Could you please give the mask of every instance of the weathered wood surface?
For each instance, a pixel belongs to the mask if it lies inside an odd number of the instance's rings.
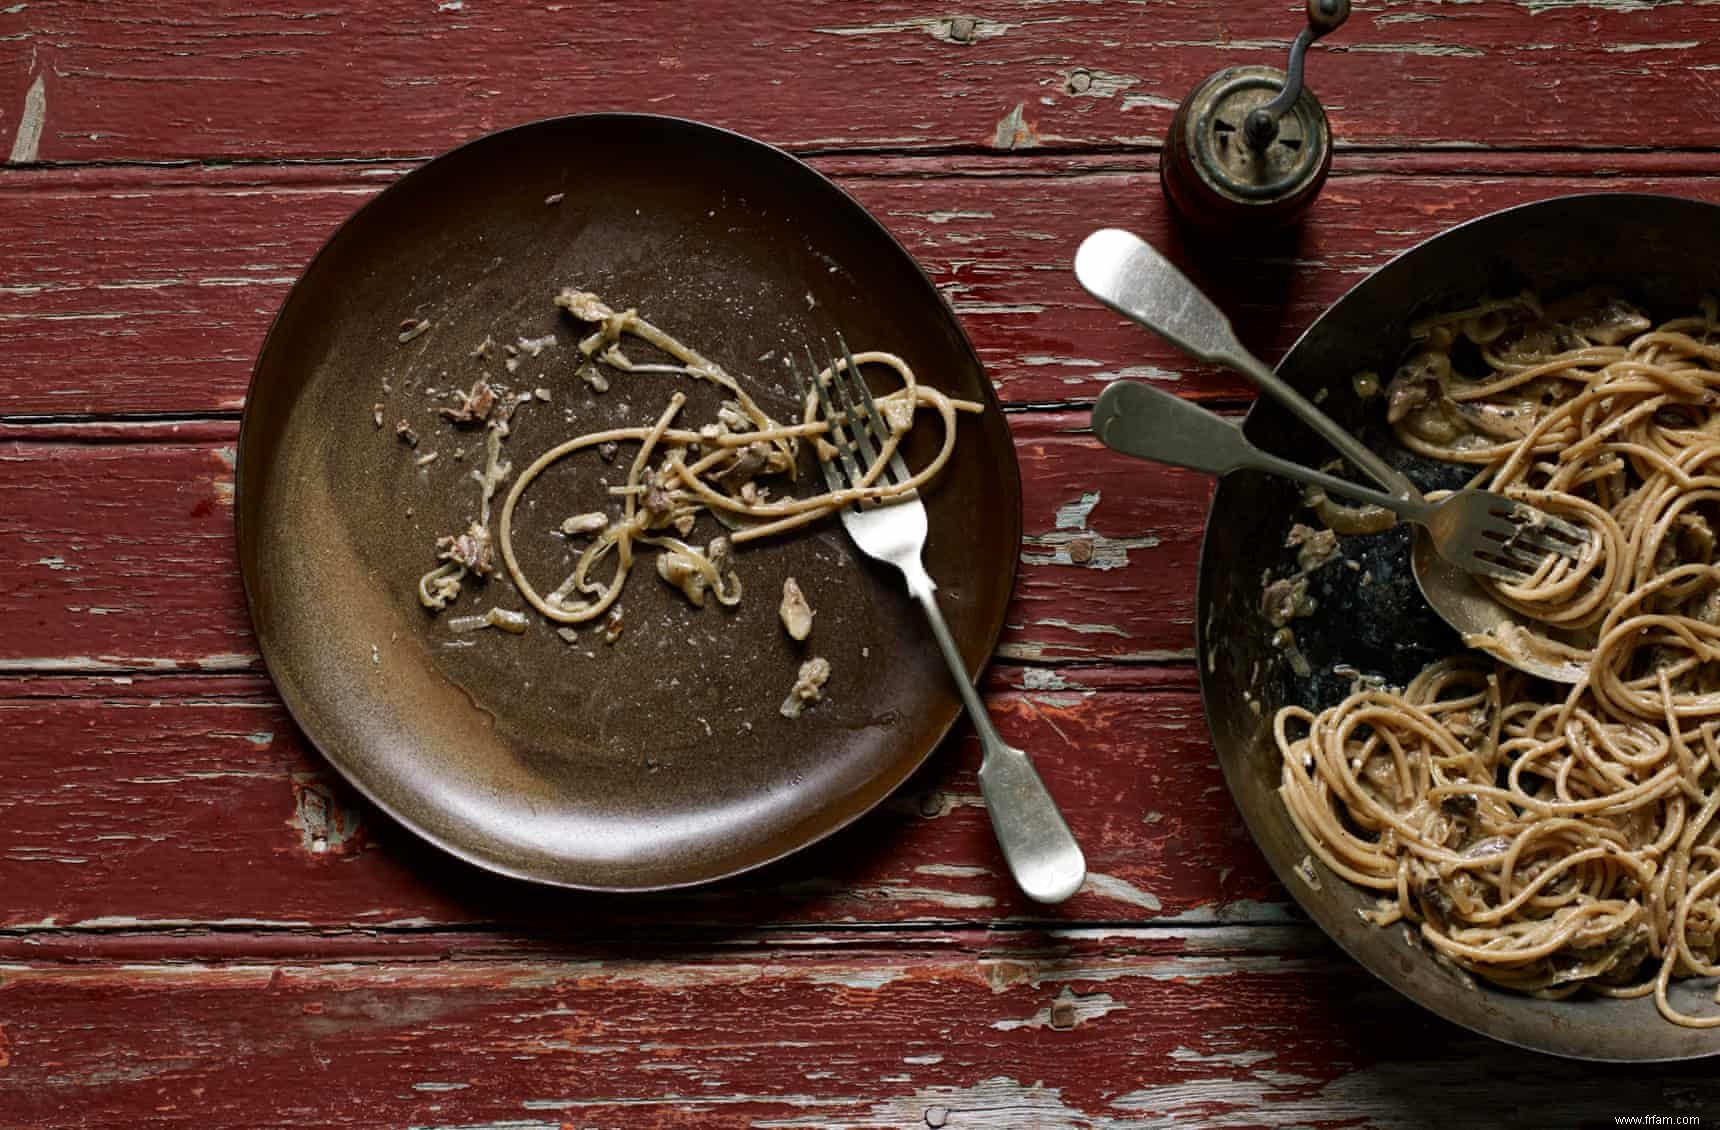
[[[1442,158],[1434,160],[1344,156],[1302,232],[1245,249],[1188,248],[1166,215],[1155,171],[1138,163],[1108,169],[1050,159],[1013,165],[1005,176],[954,158],[892,161],[883,170],[849,157],[822,163],[902,240],[958,312],[1006,403],[1024,405],[1087,401],[1119,374],[1166,383],[1191,396],[1234,400],[1252,395],[1241,379],[1191,362],[1148,333],[1110,314],[1079,290],[1069,267],[1083,235],[1104,224],[1126,225],[1167,248],[1231,313],[1244,339],[1266,357],[1277,357],[1326,306],[1389,257],[1459,221],[1514,204],[1575,191],[1644,191],[1720,200],[1720,162],[1596,158],[1545,176],[1513,158],[1488,167],[1500,175],[1468,176]],[[0,288],[0,422],[38,416],[215,413],[238,415],[256,351],[285,292],[328,233],[407,165],[324,167],[36,170],[0,172],[0,230],[7,233]]]
[[[1093,876],[1087,892],[1055,911],[1037,907],[1014,891],[994,842],[977,783],[978,744],[967,734],[949,744],[889,803],[830,841],[748,880],[652,899],[602,899],[494,879],[427,847],[362,801],[327,769],[259,678],[126,676],[0,680],[0,733],[6,734],[5,787],[0,793],[0,928],[25,932],[229,921],[283,927],[350,928],[516,923],[552,928],[572,915],[589,922],[853,923],[936,921],[1283,921],[1284,899],[1242,827],[1211,752],[1186,666],[1172,669],[1002,669],[993,675],[991,705],[1005,738],[1036,752],[1042,772],[1086,848]]]
[[[1342,147],[1330,182],[1301,233],[1240,252],[1189,247],[1167,220],[1155,155],[1176,100],[1219,65],[1281,61],[1302,5],[996,0],[974,9],[913,3],[638,5],[415,0],[273,5],[265,12],[175,0],[125,5],[0,1],[0,1130],[101,1126],[780,1127],[1092,1130],[1176,1126],[1612,1125],[1613,1115],[1720,1114],[1711,1069],[1581,1067],[1509,1050],[1439,1023],[1372,981],[1298,918],[1241,827],[1204,733],[1192,664],[1193,575],[1209,483],[1114,457],[1083,433],[1083,404],[1116,375],[1139,376],[1234,410],[1251,391],[1098,309],[1069,278],[1072,250],[1088,229],[1120,223],[1166,246],[1232,313],[1246,341],[1271,358],[1364,272],[1431,233],[1492,209],[1560,193],[1630,189],[1720,199],[1720,121],[1710,111],[1720,5],[1616,0],[1366,3],[1309,65]],[[231,516],[233,446],[249,368],[274,310],[315,249],[347,214],[422,158],[501,125],[598,108],[664,111],[738,128],[807,155],[894,230],[957,310],[1011,411],[1027,497],[1019,587],[986,693],[1006,737],[1033,750],[1088,851],[1094,881],[1063,908],[1036,907],[1010,889],[978,793],[973,738],[955,738],[887,805],[828,842],[752,877],[700,891],[634,900],[540,891],[459,865],[374,812],[310,751],[260,673],[235,574]]]
[[[59,429],[58,434],[99,442],[0,441],[0,624],[0,672],[86,670],[234,670],[259,666],[236,572],[232,504],[236,425],[219,421],[194,424],[90,425]],[[1038,413],[1014,417],[1026,503],[1018,585],[1000,652],[1007,658],[1033,660],[1163,660],[1187,657],[1193,647],[1193,578],[1210,482],[1203,476],[1140,463],[1117,455],[1076,430],[1086,427],[1085,413]],[[26,436],[46,429],[30,426],[11,431]]]
[[[1157,146],[1185,93],[1221,64],[1282,64],[1301,19],[1300,5],[1202,0],[1193,3],[1095,4],[1072,0],[997,0],[984,4],[704,3],[695,17],[657,17],[621,0],[523,6],[494,0],[289,1],[258,11],[173,0],[142,9],[58,0],[31,0],[0,11],[0,155],[48,161],[329,158],[430,154],[498,127],[556,114],[603,109],[661,112],[706,119],[798,148],[975,149]],[[1415,0],[1364,5],[1310,64],[1311,80],[1348,144],[1499,147],[1714,146],[1720,125],[1707,114],[1669,115],[1666,99],[1704,99],[1720,16],[1711,7],[1622,0],[1534,0],[1462,5]]]
[[[1184,933],[1114,929],[1013,936],[948,930],[930,947],[923,936],[730,938],[689,946],[625,939],[567,954],[564,942],[493,956],[457,937],[439,939],[448,951],[413,954],[332,944],[330,961],[294,960],[238,937],[223,939],[221,962],[198,956],[198,943],[171,946],[172,961],[119,959],[0,960],[0,1124],[11,1126],[453,1127],[534,1130],[593,1127],[718,1128],[1138,1130],[1167,1126],[1242,1127],[1611,1126],[1611,1115],[1711,1113],[1712,1080],[1702,1064],[1645,1071],[1565,1063],[1494,1045],[1424,1017],[1301,931],[1219,929]]]

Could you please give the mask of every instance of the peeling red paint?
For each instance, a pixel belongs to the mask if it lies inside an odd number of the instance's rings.
[[[1451,1088],[1451,1079],[1482,1064],[1546,1125],[1588,1125],[1595,1110],[1689,1110],[1713,1071],[1703,1062],[1659,1065],[1654,1072],[1607,1072],[1514,1049],[1430,1020],[1307,930],[1210,931],[1183,939],[1117,932],[1095,937],[1052,937],[1038,931],[943,930],[929,947],[922,930],[834,939],[775,928],[731,937],[698,955],[643,940],[601,967],[555,954],[489,959],[457,955],[460,935],[440,936],[441,961],[392,960],[379,951],[354,962],[295,961],[287,993],[264,993],[207,967],[63,963],[46,953],[6,987],[9,1020],[30,1025],[32,1054],[0,1078],[0,1126],[128,1125],[167,1094],[196,1095],[200,1118],[211,1125],[541,1125],[574,1113],[574,1125],[716,1130],[762,1125],[850,1130],[914,1125],[927,1109],[944,1108],[950,1125],[1015,1130],[1182,1123],[1236,1130],[1262,1125],[1262,1110],[1299,1125],[1419,1126],[1436,1103],[1452,1125],[1485,1125],[1498,1112],[1498,1088]],[[833,997],[829,984],[866,976],[883,962],[903,972],[871,993]],[[971,974],[983,959],[1027,971],[998,985]],[[342,991],[325,1014],[307,1010],[305,996]]]
[[[1067,5],[1048,10],[1041,0],[988,0],[981,15],[955,5],[893,20],[888,9],[859,4],[715,2],[702,6],[696,26],[676,19],[605,47],[603,68],[568,67],[566,51],[593,49],[603,38],[589,30],[639,17],[622,0],[595,0],[582,6],[583,26],[550,30],[534,9],[464,0],[403,51],[366,50],[399,30],[390,12],[364,5],[243,13],[183,0],[162,0],[147,23],[115,25],[90,6],[37,2],[0,9],[0,36],[17,41],[0,85],[0,136],[15,125],[34,76],[47,73],[53,103],[38,157],[58,162],[315,159],[433,154],[494,126],[565,112],[568,106],[694,114],[786,146],[949,147],[981,135],[998,115],[996,104],[1058,91],[1072,66],[1139,77],[1120,97],[1067,97],[1039,107],[1060,146],[1151,148],[1164,136],[1174,103],[1220,65],[1283,64],[1300,11],[1275,4]],[[1703,7],[1632,3],[1520,4],[1459,19],[1431,0],[1390,5],[1391,22],[1360,11],[1321,51],[1315,81],[1340,137],[1358,145],[1402,147],[1449,139],[1514,147],[1640,145],[1640,124],[1665,114],[1662,91],[1702,86],[1688,65],[1720,32],[1720,19]],[[1692,114],[1669,144],[1714,145],[1714,123]],[[312,59],[300,53],[307,36],[322,48]],[[117,55],[133,60],[128,70],[107,65]],[[222,84],[223,98],[207,98],[210,83]],[[196,114],[163,113],[194,105]]]
[[[1122,223],[1171,250],[1269,359],[1371,266],[1455,221],[1545,195],[1622,188],[1720,201],[1720,120],[1684,104],[1710,80],[1695,46],[1720,40],[1720,8],[1617,0],[1475,6],[1408,0],[1358,14],[1320,50],[1316,87],[1341,146],[1333,177],[1300,231],[1267,247],[1190,251],[1161,204],[1155,158],[1175,102],[1217,66],[1282,61],[1297,13],[1267,4],[1098,5],[989,0],[984,15],[915,15],[843,2],[713,5],[659,28],[650,6],[590,0],[573,20],[480,0],[424,1],[434,34],[401,37],[399,6],[287,3],[265,12],[159,0],[140,21],[60,0],[0,1],[0,157],[42,75],[53,104],[34,167],[1,171],[0,506],[26,567],[0,579],[0,733],[7,747],[0,877],[0,1126],[132,1125],[168,1110],[226,1125],[650,1126],[666,1130],[891,1126],[1063,1130],[1100,1124],[1301,1125],[1489,1123],[1507,1106],[1562,1126],[1623,1110],[1687,1112],[1709,1092],[1702,1063],[1612,1073],[1519,1052],[1436,1023],[1373,981],[1293,915],[1236,818],[1202,729],[1192,665],[1192,577],[1209,484],[1197,475],[1144,472],[1081,434],[1087,401],[1117,377],[1144,379],[1235,410],[1253,390],[1102,310],[1072,283],[1068,257],[1091,227]],[[339,222],[412,162],[497,125],[573,107],[688,113],[806,152],[895,232],[955,307],[1012,416],[1023,465],[1027,542],[1002,653],[985,686],[1005,738],[1032,750],[1089,853],[1089,888],[1055,911],[1025,903],[1009,884],[977,787],[978,746],[965,728],[892,803],[845,834],[745,882],[658,899],[609,900],[530,889],[458,865],[370,811],[307,747],[260,676],[232,561],[235,422],[257,346],[290,282]],[[1102,488],[1103,510],[1065,526],[1058,510]],[[576,65],[601,38],[603,67]],[[1501,1087],[1452,1088],[1480,1073]]]
[[[1040,143],[1037,130],[1033,122],[1027,119],[1024,114],[1025,104],[1019,102],[996,123],[988,140],[990,148],[1008,151],[1037,148]]]
[[[1010,155],[1010,177],[978,176],[970,158],[846,159],[828,170],[899,238],[953,303],[1005,402],[1018,404],[1089,400],[1118,375],[1153,380],[1192,397],[1249,399],[1254,391],[1241,378],[1189,360],[1161,340],[1108,312],[1081,292],[1068,268],[1073,249],[1095,225],[1124,224],[1167,250],[1206,284],[1252,348],[1273,359],[1364,271],[1460,219],[1545,196],[1622,188],[1720,201],[1720,157],[1639,155],[1572,160],[1556,172],[1523,164],[1519,154],[1339,154],[1333,176],[1298,235],[1259,254],[1250,247],[1204,249],[1194,258],[1163,205],[1153,164],[1088,173],[1083,163],[1038,148]],[[0,414],[233,412],[249,380],[252,357],[287,286],[331,231],[383,183],[393,166],[338,165],[313,168],[38,170],[0,194],[0,223],[11,258],[0,306],[8,353],[0,372]],[[87,320],[93,287],[103,287],[103,310],[123,317],[124,333],[93,332]],[[125,288],[130,279],[177,279],[164,291]],[[199,468],[198,478],[230,479],[230,467]],[[64,263],[81,264],[78,286],[65,286]],[[245,285],[198,286],[201,278],[248,280]],[[982,133],[988,147],[998,120],[995,105]],[[211,351],[212,324],[232,346]],[[188,245],[187,224],[203,234]]]
[[[294,813],[287,823],[298,831],[302,850],[313,856],[337,858],[354,855],[364,849],[363,809],[347,787],[320,769],[315,771],[293,773],[291,778]]]
[[[7,841],[0,858],[0,928],[99,921],[141,929],[158,920],[250,920],[345,932],[402,924],[414,930],[503,921],[562,936],[588,900],[503,882],[453,861],[380,817],[327,769],[259,678],[138,675],[122,687],[105,678],[42,680],[40,697],[6,697],[37,685],[0,682],[0,731],[6,734]],[[1083,842],[1091,870],[1152,891],[1157,919],[1215,904],[1251,921],[1271,912],[1281,895],[1250,840],[1234,831],[1235,811],[1206,737],[1189,671],[1082,667],[1056,712],[1032,704],[1043,692],[1017,690],[1022,669],[996,668],[985,689],[1004,739],[1036,753],[1041,772]],[[899,795],[852,830],[743,883],[667,899],[687,920],[755,922],[760,904],[792,890],[795,921],[842,922],[982,921],[1038,913],[1011,885],[978,790],[978,741],[965,729]],[[1148,915],[1115,892],[1094,889],[1058,909],[1059,919],[1073,923]],[[650,922],[665,900],[600,902],[607,922]],[[920,797],[936,791],[938,818],[921,816]],[[1158,825],[1141,819],[1148,810],[1170,814]],[[264,730],[275,736],[264,745],[245,737]]]

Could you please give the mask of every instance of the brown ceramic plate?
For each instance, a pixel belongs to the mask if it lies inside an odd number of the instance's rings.
[[[713,418],[715,391],[671,375],[622,375],[600,396],[573,377],[576,327],[550,303],[560,286],[576,284],[641,312],[735,373],[769,413],[785,419],[797,402],[783,352],[841,330],[854,347],[897,351],[929,385],[988,404],[986,415],[962,420],[956,458],[925,497],[932,521],[927,560],[970,673],[977,673],[996,642],[1012,586],[1021,526],[1020,478],[1008,429],[979,361],[952,313],[911,258],[852,198],[790,155],[739,135],[677,119],[597,114],[544,121],[481,138],[410,173],[360,210],[323,248],[287,298],[256,364],[240,439],[237,510],[242,573],[262,654],[284,700],[309,738],[361,791],[410,828],[462,858],[506,874],[585,889],[646,890],[704,882],[759,866],[826,836],[876,805],[922,763],[959,715],[959,701],[924,624],[893,573],[860,559],[834,520],[742,552],[739,567],[747,592],[738,610],[694,609],[654,576],[648,556],[623,593],[627,629],[613,646],[587,628],[572,647],[536,617],[523,637],[487,631],[457,637],[414,596],[437,536],[462,529],[476,509],[482,437],[438,423],[428,391],[465,387],[484,370],[469,354],[480,341],[555,336],[555,343],[510,376],[490,364],[493,379],[554,396],[520,408],[506,452],[518,468],[559,440],[603,427],[651,423],[677,387],[690,395],[685,421]],[[570,557],[554,524],[600,501],[602,462],[562,462],[536,483],[516,516],[515,539],[528,575],[553,587]],[[828,699],[792,723],[777,710],[807,653],[832,662]],[[809,647],[794,645],[775,620],[782,579],[797,576],[818,613]],[[464,594],[454,612],[524,606],[505,576]],[[403,346],[396,329],[409,316],[431,319],[433,329]],[[908,453],[917,462],[939,438],[929,416]],[[393,436],[402,418],[422,437],[416,453]],[[695,539],[717,532],[706,517]]]

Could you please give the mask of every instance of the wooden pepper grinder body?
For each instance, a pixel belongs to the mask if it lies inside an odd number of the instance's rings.
[[[1349,17],[1349,0],[1307,0],[1308,22],[1292,45],[1287,72],[1261,65],[1226,68],[1206,78],[1179,106],[1170,128],[1161,165],[1161,181],[1168,199],[1185,221],[1203,230],[1241,235],[1281,227],[1296,220],[1317,195],[1329,172],[1333,143],[1323,108],[1302,80],[1304,56],[1314,40],[1340,26]]]

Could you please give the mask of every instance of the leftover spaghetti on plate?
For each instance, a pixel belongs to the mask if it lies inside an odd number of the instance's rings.
[[[485,468],[471,473],[481,486],[479,515],[465,533],[438,541],[439,564],[419,579],[418,599],[434,613],[458,598],[464,579],[497,573],[496,558],[526,603],[545,619],[567,627],[611,615],[604,628],[611,639],[621,628],[613,613],[640,547],[657,548],[656,572],[700,608],[708,594],[727,607],[738,603],[744,590],[734,567],[734,546],[793,530],[854,503],[889,501],[921,489],[943,469],[955,448],[957,412],[980,412],[982,404],[953,398],[918,382],[907,362],[892,353],[864,350],[835,365],[880,365],[893,371],[902,387],[876,400],[889,434],[879,437],[879,452],[856,487],[801,496],[771,497],[771,484],[796,478],[800,443],[812,439],[822,460],[834,453],[819,437],[828,429],[812,387],[805,388],[801,417],[790,424],[773,419],[725,369],[629,309],[615,310],[592,293],[566,287],[555,297],[555,305],[592,330],[578,344],[578,376],[598,394],[610,387],[604,368],[623,373],[670,373],[717,385],[727,397],[714,419],[695,427],[677,427],[687,396],[677,390],[650,426],[612,428],[568,438],[540,454],[511,482],[492,527],[492,499],[513,469],[500,453],[514,410],[535,398],[533,393],[499,397],[483,379],[442,415],[457,426],[481,423],[487,427]],[[533,585],[521,565],[512,540],[519,501],[548,468],[579,453],[592,452],[610,463],[622,444],[637,444],[622,482],[607,489],[620,502],[618,515],[602,510],[568,517],[559,528],[569,539],[590,537],[564,581],[552,588]],[[944,430],[941,445],[929,463],[901,484],[880,478],[922,408],[937,412]],[[449,622],[462,630],[493,626],[517,633],[526,627],[522,613],[495,610]],[[730,529],[701,547],[687,541],[698,518],[709,512]],[[631,337],[669,356],[669,363],[635,363],[622,346]],[[615,559],[606,580],[596,574],[609,558]],[[833,371],[827,367],[812,378],[828,383]],[[491,342],[485,341],[473,355],[487,358]]]

